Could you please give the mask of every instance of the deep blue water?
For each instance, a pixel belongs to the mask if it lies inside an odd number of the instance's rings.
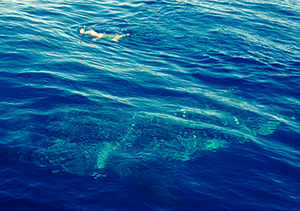
[[[68,210],[72,211],[99,210],[192,210],[299,210],[300,204],[300,27],[300,2],[296,0],[242,0],[238,1],[194,0],[91,1],[41,0],[0,0],[0,200],[0,210]],[[108,34],[130,34],[115,41],[108,37],[94,41],[92,36],[78,33],[82,28]]]

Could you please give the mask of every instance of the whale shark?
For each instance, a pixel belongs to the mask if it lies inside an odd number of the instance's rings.
[[[218,102],[210,97],[203,100],[190,99],[189,106],[174,107],[167,110],[163,108],[156,109],[138,110],[135,106],[108,104],[94,104],[90,106],[80,105],[41,112],[24,112],[15,116],[1,121],[7,132],[0,146],[0,155],[27,162],[31,162],[40,167],[53,167],[53,174],[62,171],[78,175],[91,176],[98,179],[108,176],[97,170],[106,169],[111,169],[121,178],[127,178],[137,183],[142,189],[146,189],[154,196],[172,204],[177,204],[178,200],[172,191],[173,176],[176,172],[176,163],[192,160],[206,151],[214,151],[220,148],[227,148],[232,145],[241,144],[252,140],[257,136],[266,136],[272,134],[280,123],[280,116],[258,112],[253,104],[245,103],[235,90],[231,90],[235,97],[235,101],[228,104]],[[222,99],[226,103],[231,97]]]

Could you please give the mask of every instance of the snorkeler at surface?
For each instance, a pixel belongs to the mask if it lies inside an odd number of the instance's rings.
[[[97,37],[92,40],[96,41],[97,39],[104,38],[102,37],[107,38],[111,38],[111,40],[116,41],[117,41],[121,38],[125,36],[127,36],[130,34],[124,34],[120,35],[118,34],[114,35],[110,35],[103,33],[97,33],[96,31],[92,30],[85,31],[85,29],[83,28],[80,29],[80,34],[87,34],[94,37]]]

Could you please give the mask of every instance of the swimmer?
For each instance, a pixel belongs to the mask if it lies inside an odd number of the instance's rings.
[[[112,35],[108,35],[104,33],[97,33],[96,31],[92,30],[85,31],[85,29],[83,28],[81,29],[80,30],[80,34],[87,34],[94,37],[97,37],[93,39],[93,41],[97,41],[96,40],[101,38],[104,37],[111,37],[113,41],[117,41],[121,38],[125,36],[129,36],[129,34],[125,34],[119,35],[120,34]]]

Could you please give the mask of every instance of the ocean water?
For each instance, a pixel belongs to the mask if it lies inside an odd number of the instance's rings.
[[[157,0],[123,1],[11,0],[0,0],[0,210],[60,211],[113,210],[182,210],[191,211],[205,210],[299,210],[300,200],[300,0],[239,0]],[[81,28],[110,35],[99,39],[79,32]],[[113,40],[115,34],[126,35],[118,40]]]

